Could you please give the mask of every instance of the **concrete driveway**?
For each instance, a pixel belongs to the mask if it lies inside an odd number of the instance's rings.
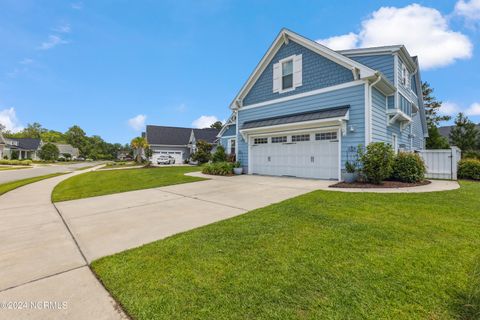
[[[57,203],[56,205],[74,235],[88,262],[93,260],[185,231],[231,217],[318,189],[327,187],[332,181],[325,181],[244,175],[236,177],[213,177],[211,180],[129,192]]]
[[[51,191],[60,181],[81,172],[77,172],[45,180],[16,189],[0,197],[0,285],[0,319],[124,319],[126,316],[91,272],[88,265],[94,259],[118,252],[201,226],[231,217],[329,185],[332,182],[282,178],[247,176],[225,178],[217,176],[211,180],[58,203],[54,206],[50,201]],[[22,305],[4,305],[3,302],[22,303]]]
[[[69,172],[81,169],[88,166],[89,167],[93,165],[99,164],[101,162],[80,162],[82,163],[63,164],[35,165],[31,168],[15,170],[8,170],[0,171],[0,184],[5,183],[11,181],[29,178],[53,173],[64,172]]]

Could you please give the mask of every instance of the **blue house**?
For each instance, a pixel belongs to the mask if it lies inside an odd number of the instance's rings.
[[[246,172],[250,174],[257,174],[341,180],[346,160],[353,159],[358,147],[367,145],[373,142],[388,142],[396,152],[424,149],[427,131],[418,60],[410,55],[403,45],[335,51],[284,28],[277,37],[230,105],[232,114],[218,135],[220,142],[229,153],[235,154]]]

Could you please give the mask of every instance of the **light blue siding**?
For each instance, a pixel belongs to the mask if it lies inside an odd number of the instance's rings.
[[[239,129],[241,130],[243,123],[247,121],[302,112],[332,108],[346,105],[350,105],[348,127],[353,127],[354,131],[347,130],[346,135],[341,137],[342,161],[342,168],[346,158],[348,147],[356,147],[360,144],[365,145],[365,128],[364,123],[365,111],[365,86],[361,84],[356,86],[337,90],[329,92],[265,106],[244,110],[240,109],[238,115],[238,121]],[[246,170],[248,166],[248,145],[241,135],[238,136],[238,159]]]
[[[403,61],[398,57],[399,62],[397,67],[398,81],[397,87],[399,93],[408,99],[413,102],[417,102],[417,97],[414,93],[411,88],[411,86],[405,85],[402,84],[402,65]]]
[[[399,94],[399,107],[401,111],[402,111],[409,116],[411,116],[412,112],[412,103],[407,100],[402,94]]]
[[[413,140],[413,146],[412,146],[414,150],[420,150],[425,148],[425,142],[424,133],[421,121],[420,114],[421,113],[418,113],[413,116],[412,133],[414,135]]]
[[[227,130],[226,129],[222,136],[231,136],[236,135],[236,125],[232,124],[234,125],[230,125]]]
[[[219,141],[220,145],[222,145],[226,151],[227,152],[228,152],[227,150],[228,144],[228,140],[231,138],[225,138],[221,137]]]
[[[389,81],[393,84],[394,82],[394,55],[384,54],[386,55],[374,55],[356,56],[352,56],[346,55],[351,59],[371,68],[371,69],[379,71],[384,74]]]
[[[353,75],[350,70],[300,45],[293,41],[289,41],[288,45],[284,43],[243,100],[243,105],[249,105],[300,93],[348,82],[353,80]],[[283,93],[273,93],[273,65],[282,59],[290,56],[302,54],[302,86],[296,88],[295,90]]]
[[[387,132],[386,125],[387,127],[386,105],[387,101],[385,96],[379,91],[374,87],[372,90],[372,142],[383,142],[387,141]]]

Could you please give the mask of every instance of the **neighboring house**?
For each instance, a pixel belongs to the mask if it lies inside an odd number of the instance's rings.
[[[74,160],[78,158],[80,154],[79,153],[79,149],[72,146],[70,144],[66,144],[54,143],[57,147],[59,150],[59,158],[65,158],[64,154],[69,154],[71,159]]]
[[[210,128],[202,129],[197,129],[178,127],[161,126],[147,125],[144,136],[147,140],[153,153],[151,160],[154,162],[157,157],[161,155],[169,155],[175,158],[176,163],[182,163],[190,158],[191,154],[195,152],[196,148],[196,142],[199,140],[203,140],[214,145],[216,143],[219,130]]]
[[[456,126],[452,125],[451,126],[447,126],[439,127],[439,133],[444,137],[448,139],[449,142],[450,140],[450,136],[451,130]],[[477,124],[476,127],[479,132],[480,132],[480,124]]]
[[[19,159],[26,159],[39,160],[39,152],[43,142],[39,139],[33,138],[4,138],[2,135],[1,139],[4,143],[0,142],[1,156],[2,159],[6,157],[11,160],[13,153],[17,153]]]
[[[417,59],[410,56],[403,45],[335,51],[284,28],[273,43],[230,105],[232,114],[218,136],[222,145],[230,152],[234,152],[245,171],[250,174],[258,174],[326,179],[341,179],[346,161],[354,158],[358,145],[365,146],[372,142],[387,142],[396,150],[422,150],[425,145],[425,139],[428,134],[422,98],[420,73]]]

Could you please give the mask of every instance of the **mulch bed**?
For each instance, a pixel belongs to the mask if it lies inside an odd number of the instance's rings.
[[[411,187],[427,185],[431,183],[431,181],[427,180],[426,180],[416,183],[408,183],[396,181],[385,181],[381,184],[373,184],[365,182],[354,182],[352,183],[340,182],[336,184],[329,186],[332,188],[398,188]]]

